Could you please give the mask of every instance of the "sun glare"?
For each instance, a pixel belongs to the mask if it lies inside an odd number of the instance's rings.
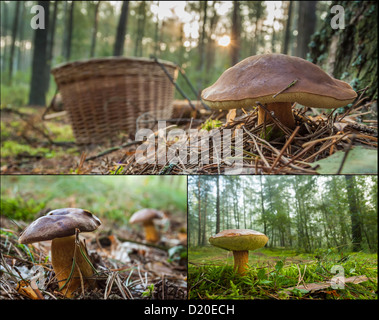
[[[231,40],[229,36],[227,35],[222,36],[218,41],[218,43],[220,46],[227,47],[229,45]]]

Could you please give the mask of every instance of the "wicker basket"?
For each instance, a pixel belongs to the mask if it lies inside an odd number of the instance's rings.
[[[174,96],[174,86],[165,72],[162,65],[175,82],[177,75],[177,67],[173,63],[162,61],[157,62],[150,59],[136,58],[112,57],[110,58],[100,58],[69,63],[56,67],[51,71],[61,94],[63,103],[69,115],[77,143],[82,144],[98,143],[114,136],[119,132],[135,134],[137,118],[146,114],[151,118],[158,120],[170,118],[172,113],[172,104]],[[145,127],[138,124],[138,128]]]

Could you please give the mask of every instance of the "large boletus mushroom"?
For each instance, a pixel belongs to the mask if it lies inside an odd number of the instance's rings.
[[[295,128],[295,123],[291,108],[294,101],[302,105],[315,108],[328,108],[332,109],[344,106],[350,103],[358,96],[348,83],[331,77],[318,66],[302,58],[280,54],[264,54],[248,57],[225,71],[213,85],[203,90],[201,96],[204,102],[211,108],[227,110],[255,106],[257,101],[267,107],[268,111],[272,112],[283,124],[290,128]],[[258,106],[258,125],[264,122],[270,123],[270,117],[266,113],[264,109]]]
[[[245,229],[228,229],[220,232],[213,236],[209,238],[209,242],[214,246],[219,247],[223,249],[229,250],[233,252],[234,262],[234,268],[236,272],[242,275],[246,272],[248,261],[248,250],[255,250],[264,246],[268,242],[268,237],[262,233],[253,230]]]
[[[154,219],[162,219],[164,216],[163,212],[159,211],[160,210],[145,208],[147,209],[142,209],[138,211],[133,214],[129,221],[130,224],[142,224],[144,229],[145,235],[145,239],[146,241],[154,243],[159,241],[160,237],[159,233],[156,228],[154,223]]]
[[[89,261],[87,250],[84,244],[81,240],[78,247],[75,242],[76,238],[76,228],[80,232],[91,232],[97,229],[101,225],[101,221],[89,211],[77,208],[63,208],[52,211],[36,220],[25,229],[19,238],[20,244],[28,244],[43,241],[52,240],[51,249],[51,258],[54,271],[59,283],[60,288],[66,297],[71,298],[74,292],[81,284],[81,276],[85,285],[93,285],[95,281],[86,278],[93,276],[94,272],[91,265],[87,262]]]

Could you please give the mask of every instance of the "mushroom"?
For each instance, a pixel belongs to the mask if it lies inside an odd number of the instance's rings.
[[[233,251],[234,263],[234,270],[236,270],[238,274],[244,275],[247,269],[248,259],[248,251],[257,249],[262,247],[268,242],[268,237],[262,233],[253,230],[245,229],[228,229],[220,232],[213,236],[209,238],[209,242],[214,246],[224,249]]]
[[[266,109],[274,114],[279,121],[291,129],[295,128],[295,121],[292,113],[291,106],[295,101],[302,105],[315,108],[335,108],[344,106],[350,103],[357,97],[357,93],[346,82],[333,78],[316,65],[302,58],[279,54],[263,54],[248,57],[225,71],[213,85],[203,90],[201,96],[204,102],[211,108],[227,110],[254,106],[258,102],[266,105]],[[272,122],[270,118],[262,107],[258,105],[258,125],[262,124],[266,118],[266,123]]]
[[[164,216],[163,212],[160,211],[155,209],[141,209],[133,214],[129,221],[131,225],[132,224],[141,223],[143,224],[143,226],[145,234],[145,239],[146,241],[154,243],[159,241],[160,240],[160,236],[154,225],[154,219],[162,219]]]
[[[74,292],[81,284],[81,277],[85,285],[93,286],[95,281],[86,279],[94,274],[92,267],[89,263],[88,255],[84,242],[79,240],[79,245],[76,244],[76,228],[80,232],[91,232],[97,229],[101,225],[101,221],[89,211],[77,208],[63,208],[54,210],[32,222],[22,233],[18,240],[22,244],[28,244],[43,241],[52,240],[51,247],[51,257],[53,268],[61,290],[65,287],[65,296],[71,298]]]

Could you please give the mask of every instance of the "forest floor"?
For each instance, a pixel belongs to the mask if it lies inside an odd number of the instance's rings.
[[[95,289],[78,290],[75,294],[75,299],[105,300],[128,299],[174,299],[178,300],[187,299],[187,258],[186,233],[180,230],[185,229],[185,221],[172,222],[171,226],[162,236],[161,240],[156,244],[145,243],[141,230],[135,231],[102,219],[103,225],[100,232],[79,234],[81,238],[85,238],[88,251],[93,264],[98,273],[95,277],[97,285]],[[17,300],[43,299],[48,300],[65,299],[59,288],[49,258],[51,240],[28,245],[18,244],[19,233],[28,225],[22,221],[14,222],[1,215],[0,244],[1,251],[0,270],[0,299]]]
[[[307,300],[314,299],[318,300],[333,299],[337,300],[352,299],[358,299],[373,300],[377,299],[377,254],[348,252],[340,253],[333,248],[320,250],[312,254],[299,253],[294,250],[284,249],[273,249],[265,248],[249,253],[249,262],[250,268],[246,275],[242,276],[235,273],[233,269],[233,258],[232,253],[215,247],[190,247],[188,253],[189,262],[188,273],[188,293],[189,299],[235,299],[239,300],[250,299],[300,299]],[[345,276],[345,284],[338,283],[336,277]]]
[[[243,130],[243,173],[250,174],[260,173],[287,174],[377,174],[377,121],[374,113],[376,102],[368,102],[358,103],[346,112],[329,114],[315,114],[309,109],[296,109],[294,114],[298,129],[291,131],[284,129],[281,136],[269,142],[262,138],[262,128],[256,126],[257,114],[256,110],[229,115],[225,123],[226,113],[197,112],[193,117],[182,118],[180,123],[167,123],[169,129],[179,128],[184,130],[205,128],[209,130],[216,128],[236,130]],[[143,147],[144,142],[135,141],[128,135],[120,134],[110,140],[98,145],[80,146],[76,144],[72,129],[67,115],[44,121],[40,119],[46,109],[29,107],[15,108],[1,107],[1,174],[25,174],[191,174],[219,174],[228,169],[233,169],[233,163],[224,159],[220,162],[215,157],[214,147],[211,140],[209,150],[209,164],[172,163],[169,158],[165,164],[148,163],[140,164],[135,160],[136,148]],[[172,142],[168,137],[162,151],[168,154],[177,137]],[[231,140],[232,147],[236,145],[234,133]],[[156,137],[156,153],[160,150]],[[191,151],[191,158],[194,151],[200,156],[200,150]]]

